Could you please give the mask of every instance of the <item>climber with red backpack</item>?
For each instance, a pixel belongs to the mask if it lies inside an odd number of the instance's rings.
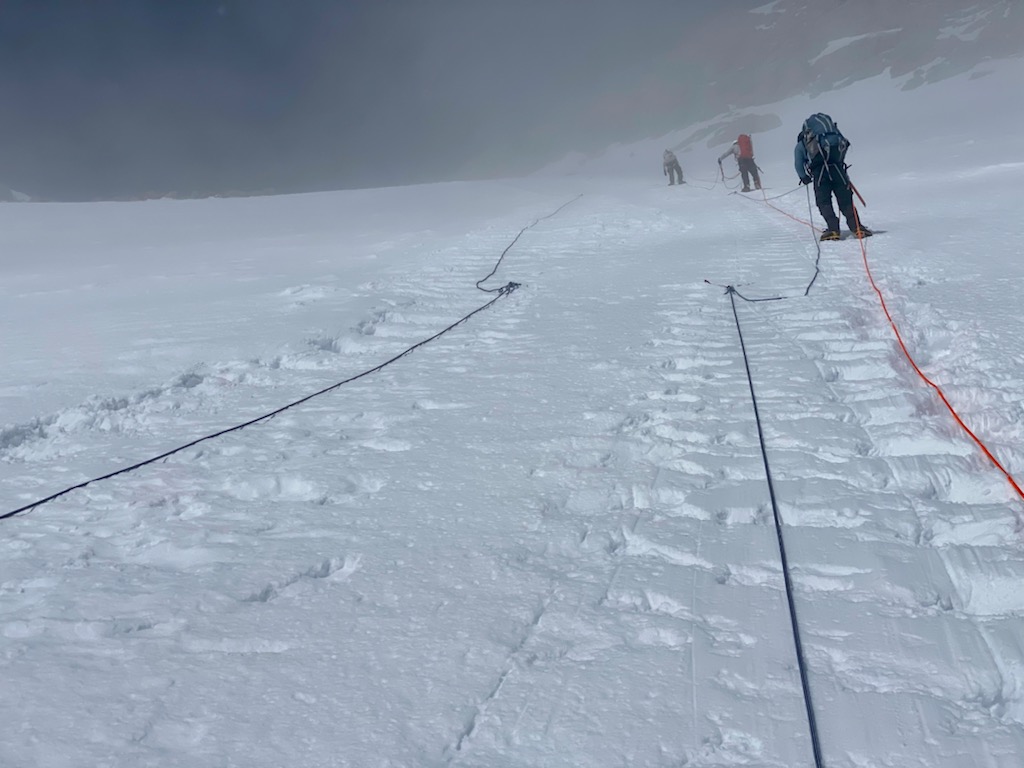
[[[834,196],[852,234],[859,238],[869,237],[874,233],[862,223],[853,202],[854,189],[848,175],[845,155],[850,144],[831,117],[823,113],[815,113],[806,119],[798,135],[794,155],[795,168],[802,184],[813,184],[817,206],[826,223],[826,228],[820,236],[821,241],[840,240],[839,219],[833,207],[832,200]]]
[[[722,161],[730,155],[735,156],[743,182],[742,193],[751,191],[748,178],[752,176],[756,190],[762,188],[757,165],[754,159],[751,138],[748,134],[740,134],[737,140],[717,159],[721,170]]]

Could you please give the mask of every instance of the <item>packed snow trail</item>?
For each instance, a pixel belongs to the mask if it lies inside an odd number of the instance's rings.
[[[757,435],[728,298],[704,279],[782,293],[801,292],[813,271],[814,248],[801,228],[723,195],[620,181],[590,181],[580,202],[522,237],[496,277],[525,284],[496,311],[379,374],[264,425],[58,503],[42,515],[8,520],[0,586],[4,722],[17,723],[0,745],[0,762],[13,765],[364,766],[581,765],[791,766],[809,764],[810,748]],[[1020,645],[1024,565],[1005,483],[982,463],[902,363],[850,242],[828,251],[809,297],[740,307],[786,531],[827,766],[1015,766],[1024,749],[1024,655]],[[512,235],[567,191],[549,182],[523,182],[536,201],[463,230],[435,235],[417,261],[346,290],[373,293],[374,310],[339,301],[337,330],[305,334],[273,356],[208,362],[170,386],[48,413],[3,446],[3,498],[143,452],[368,367],[457,318],[480,300],[472,284]],[[982,374],[968,384],[981,409],[1013,391],[1014,381]],[[907,243],[895,235],[873,250],[888,264]],[[928,333],[957,334],[935,307]],[[993,416],[986,425],[1009,437],[1014,426]],[[890,294],[910,303],[897,273]],[[984,359],[983,348],[955,352]]]

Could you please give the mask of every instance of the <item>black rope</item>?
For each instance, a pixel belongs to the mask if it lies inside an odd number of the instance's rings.
[[[283,412],[298,406],[347,384],[377,372],[405,357],[417,349],[441,337],[479,313],[489,308],[502,298],[510,295],[522,285],[513,281],[494,289],[480,288],[480,283],[494,275],[497,265],[488,276],[477,283],[477,287],[488,293],[497,293],[494,298],[428,338],[413,345],[379,365],[324,388],[265,414],[242,423],[198,438],[150,458],[94,478],[75,484],[41,499],[0,515],[1,521],[29,511],[89,485],[137,470],[165,459],[202,443],[271,419]],[[582,195],[560,206],[552,213],[535,221],[522,229],[500,255],[499,263],[523,233],[540,221],[553,216]]]
[[[781,296],[754,298],[749,298],[740,293],[734,286],[724,286],[705,279],[704,282],[710,285],[715,285],[726,290],[727,293],[732,293],[741,298],[741,299],[750,303],[785,300],[791,298],[787,296]]]
[[[322,389],[270,412],[245,422],[196,439],[148,459],[72,486],[51,495],[9,512],[0,515],[0,521],[30,510],[94,483],[128,473],[157,462],[202,443],[245,428],[270,419],[288,410],[354,381],[379,371],[452,330],[516,290],[520,284],[510,282],[497,290],[498,295],[493,299],[432,336],[419,342],[384,362],[372,368]]]
[[[748,357],[734,296],[738,295],[732,286],[728,286],[726,292],[729,296],[743,356],[753,407],[759,440],[776,530],[794,642],[816,768],[823,768],[823,762],[816,718],[813,706],[806,661],[804,654],[794,597],[794,593],[785,546],[782,522],[769,463],[762,424]]]
[[[487,293],[491,293],[503,291],[507,286],[495,289],[482,288],[482,284],[495,275],[506,255],[518,241],[522,235],[542,221],[552,218],[569,205],[582,197],[582,193],[574,198],[561,205],[551,213],[536,219],[530,224],[524,227],[520,230],[502,252],[490,273],[475,284],[478,289]]]
[[[816,256],[814,262],[814,272],[802,295],[804,297],[808,296],[821,271],[820,264],[822,252],[819,238],[815,236],[813,224],[811,230],[813,242],[816,248]],[[744,301],[751,303],[792,299],[794,296],[779,296],[755,298],[748,297],[736,290],[734,286],[718,286],[725,288],[727,292],[738,297]],[[810,187],[807,187],[807,199],[810,219],[813,219],[810,196]],[[754,202],[758,201],[740,195],[740,198]],[[779,196],[784,196],[790,194],[796,189]],[[707,284],[718,285],[706,280]],[[768,197],[762,202],[767,202]]]
[[[820,273],[820,260],[822,255],[820,238],[816,236],[813,224],[813,213],[811,204],[810,185],[805,185],[807,190],[808,220],[812,222],[810,229],[811,231],[812,240],[817,250],[814,264],[815,270],[814,274],[805,291],[803,296],[807,296]]]

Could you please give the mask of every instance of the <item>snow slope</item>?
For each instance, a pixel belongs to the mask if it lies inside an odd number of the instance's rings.
[[[545,131],[533,134],[533,146],[547,146],[552,153],[575,149],[592,155],[614,141],[636,141],[713,117],[736,107],[771,104],[803,94],[824,97],[847,86],[880,77],[897,81],[904,92],[960,77],[997,60],[1024,56],[1024,4],[1017,0],[903,0],[899,2],[832,0],[737,0],[719,4],[703,21],[676,30],[677,42],[672,50],[656,53],[636,67],[626,67],[594,88],[574,95],[570,102],[579,108],[570,123],[567,115],[550,115],[547,135],[574,136],[574,144],[545,142]],[[997,123],[1008,103],[990,102],[991,119],[978,125]],[[842,103],[843,112],[870,110],[870,104]],[[519,167],[523,153],[520,147],[517,155],[506,157],[507,167]],[[754,125],[753,130],[768,130],[779,125]],[[470,162],[466,171],[473,172],[483,166]],[[1017,82],[1007,94],[1020,90]],[[551,162],[559,156],[552,154],[544,161]]]
[[[804,225],[709,182],[717,152],[705,133],[683,157],[691,185],[669,189],[657,174],[660,143],[609,153],[609,168],[584,175],[261,199],[0,207],[4,370],[0,374],[0,512],[277,407],[387,360],[491,299],[473,288],[521,228],[582,193],[583,197],[521,236],[492,282],[522,281],[522,289],[398,363],[273,419],[4,521],[0,563],[0,764],[14,766],[809,766],[810,745],[765,475],[727,283],[749,296],[794,295],[790,300],[738,305],[787,542],[823,751],[829,767],[1016,768],[1024,751],[1024,553],[1020,532],[1024,504],[904,361],[866,278],[857,241],[828,244],[811,291],[817,242]],[[812,109],[830,110],[853,140],[854,177],[870,203],[863,216],[882,233],[866,243],[873,271],[916,358],[1011,472],[1024,476],[1024,348],[1015,301],[1024,283],[1017,204],[1024,147],[986,142],[988,108],[1023,74],[1018,61],[907,93],[877,79],[821,99],[772,105],[780,127],[754,137],[772,196],[790,190],[793,121]],[[925,153],[899,140],[903,119],[934,114]],[[803,189],[772,202],[795,217],[808,215]]]

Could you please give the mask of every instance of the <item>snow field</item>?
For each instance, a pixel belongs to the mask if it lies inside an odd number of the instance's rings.
[[[138,282],[115,282],[104,290],[109,314],[99,360],[124,364],[130,339],[175,337],[181,357],[143,359],[136,388],[100,385],[74,344],[41,363],[31,355],[48,329],[30,328],[9,350],[17,361],[0,383],[14,414],[0,433],[0,492],[7,508],[269,410],[383,361],[488,301],[473,286],[520,227],[583,190],[585,197],[524,235],[492,282],[520,281],[525,287],[436,342],[374,375],[261,424],[7,521],[0,575],[0,661],[6,682],[0,713],[13,726],[0,741],[0,763],[13,765],[306,766],[579,765],[791,766],[810,762],[810,748],[764,472],[732,310],[719,284],[735,284],[747,295],[800,295],[813,273],[815,249],[807,230],[760,204],[702,190],[621,178],[486,183],[278,200],[156,205],[134,243],[199,214],[192,229],[247,266],[204,276],[222,303],[210,327],[194,313],[204,300],[149,288],[156,320],[135,316]],[[856,240],[827,247],[809,297],[739,306],[781,508],[825,757],[833,766],[1016,766],[1024,749],[1024,676],[1018,499],[906,365],[865,277]],[[1021,343],[1005,292],[1024,278],[1004,237],[1013,205],[1004,192],[1013,177],[999,172],[945,195],[921,179],[866,174],[857,184],[872,191],[870,225],[888,231],[868,243],[872,269],[916,355],[1011,470],[1020,473]],[[43,306],[54,318],[80,308],[78,279],[53,241],[53,291]],[[181,281],[200,273],[210,250],[190,255],[187,239],[174,247]],[[268,228],[251,242],[235,243],[222,216]],[[302,247],[266,248],[289,238],[288,214],[316,236]],[[70,236],[129,237],[103,216]],[[806,202],[796,194],[775,204],[806,216]],[[79,216],[79,209],[41,207],[33,216]],[[935,231],[934,210],[960,226]],[[47,279],[15,275],[19,292]],[[376,210],[410,211],[381,222]],[[354,210],[330,222],[342,200]]]

